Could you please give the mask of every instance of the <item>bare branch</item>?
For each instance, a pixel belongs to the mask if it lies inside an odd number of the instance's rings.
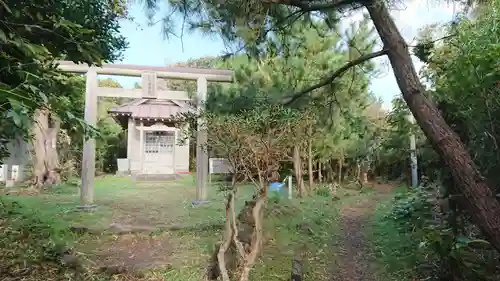
[[[291,95],[285,98],[282,102],[283,105],[288,105],[292,103],[304,95],[309,93],[315,90],[325,86],[333,83],[335,79],[336,79],[342,75],[348,70],[352,67],[356,66],[369,60],[378,57],[382,56],[387,54],[387,50],[384,49],[379,51],[369,54],[361,56],[358,58],[350,61],[337,70],[330,76],[324,80],[318,83]]]

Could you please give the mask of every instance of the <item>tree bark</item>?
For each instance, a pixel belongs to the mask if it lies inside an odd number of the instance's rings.
[[[312,190],[314,183],[313,164],[312,145],[312,138],[309,138],[308,145],[308,173],[309,185],[309,189]],[[311,133],[311,128],[310,131]]]
[[[329,160],[326,164],[325,162],[325,170],[326,174],[325,178],[325,182],[329,182],[333,183],[335,180],[335,174],[333,168],[333,163],[332,165],[333,160]]]
[[[319,183],[322,183],[323,182],[322,169],[322,163],[320,162],[318,162],[318,179]]]
[[[293,150],[293,162],[298,191],[299,193],[299,197],[302,197],[306,195],[306,192],[303,179],[302,172],[302,163],[300,155],[300,148],[299,146],[295,146]]]
[[[363,184],[369,183],[368,182],[368,177],[369,165],[368,165],[366,160],[363,160],[362,165],[362,180]]]
[[[224,280],[232,280],[247,281],[249,273],[261,251],[263,239],[263,216],[266,199],[265,192],[257,192],[251,201],[246,201],[237,217],[235,213],[234,200],[234,192],[228,196],[226,206],[226,225],[223,243],[216,245],[215,250],[209,261],[206,279],[211,280],[220,280],[219,276]]]
[[[419,125],[447,166],[451,170],[453,179],[460,191],[465,196],[465,203],[474,221],[495,248],[500,252],[500,203],[495,197],[493,190],[479,171],[457,134],[448,125],[437,108],[425,95],[425,90],[420,81],[412,61],[407,45],[390,15],[385,3],[381,0],[376,0],[366,6],[386,50],[398,84],[404,99]]]
[[[360,181],[362,180],[361,177],[361,163],[360,165],[359,160],[356,164],[356,179]]]
[[[342,148],[340,151],[340,157],[338,161],[339,161],[338,163],[339,167],[338,172],[338,184],[341,185],[342,181],[342,172],[344,159],[343,150]]]
[[[57,152],[57,138],[60,127],[60,120],[50,116],[50,113],[48,109],[40,109],[35,112],[35,118],[32,130],[33,134],[33,144],[34,154],[33,169],[34,185],[39,188],[46,184],[57,184],[61,181],[60,177],[58,153]]]
[[[291,277],[290,280],[293,281],[303,281],[304,279],[304,271],[305,251],[305,246],[300,247],[304,249],[298,249],[293,258],[292,261]]]

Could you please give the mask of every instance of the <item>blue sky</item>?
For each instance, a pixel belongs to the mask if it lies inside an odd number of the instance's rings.
[[[206,56],[216,56],[222,54],[225,50],[224,44],[220,39],[207,37],[195,32],[184,35],[182,40],[172,36],[167,39],[163,38],[160,26],[148,26],[142,8],[136,5],[130,8],[131,17],[135,18],[134,22],[123,21],[121,32],[128,39],[129,47],[124,54],[123,63],[131,64],[160,66]],[[392,14],[405,39],[411,44],[420,28],[426,25],[438,22],[445,22],[450,21],[458,10],[454,5],[441,1],[434,3],[423,1],[410,1],[409,4],[394,7]],[[390,100],[400,93],[387,58],[380,58],[376,60],[380,73],[377,77],[373,77],[370,89],[383,100],[385,108],[390,108]],[[128,88],[133,86],[134,82],[139,82],[138,78],[112,77],[120,82],[123,86]],[[422,65],[417,60],[413,60],[418,70]],[[355,20],[360,16],[358,15],[349,20]]]

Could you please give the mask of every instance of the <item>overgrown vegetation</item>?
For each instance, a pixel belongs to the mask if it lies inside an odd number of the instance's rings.
[[[386,210],[390,214],[382,225],[387,225],[388,241],[380,241],[381,246],[390,246],[388,242],[397,238],[408,239],[406,243],[397,243],[391,247],[399,252],[408,251],[407,247],[396,249],[401,245],[411,245],[418,249],[397,270],[419,266],[418,270],[424,276],[439,280],[496,280],[499,276],[498,254],[488,242],[476,224],[472,223],[470,209],[464,208],[469,197],[459,191],[448,169],[440,170],[436,173],[430,173],[424,169],[438,167],[442,162],[433,155],[431,146],[422,138],[420,142],[423,173],[429,176],[436,184],[425,183],[419,190],[402,196],[390,204]],[[498,54],[498,35],[498,31],[495,27],[499,17],[498,9],[494,8],[487,11],[479,10],[473,19],[462,17],[458,23],[442,27],[430,27],[422,31],[422,42],[429,42],[437,36],[437,31],[451,35],[442,42],[433,44],[428,50],[424,74],[433,87],[430,93],[441,109],[447,121],[457,132],[475,158],[476,162],[486,174],[491,182],[496,183],[496,175],[488,175],[498,164],[496,157],[496,124],[494,116],[498,111],[494,95],[498,90],[498,67],[496,62],[491,62],[486,58],[491,54]],[[399,233],[388,230],[395,226]],[[494,1],[492,7],[497,7],[499,3]],[[488,46],[492,49],[485,49],[479,46]]]
[[[339,68],[323,81],[302,90],[288,88],[285,92],[289,94],[281,100],[284,104],[293,105],[295,101],[307,95],[314,97],[313,91],[328,85],[338,86],[336,78],[346,74],[351,67],[365,62],[376,57],[387,55],[390,61],[404,101],[415,118],[423,133],[449,171],[449,177],[454,183],[455,190],[467,198],[462,202],[465,208],[469,211],[476,226],[478,226],[495,248],[500,249],[500,222],[497,218],[500,213],[500,203],[495,196],[492,183],[486,180],[484,172],[479,170],[472,153],[466,147],[467,141],[447,123],[453,123],[433,99],[436,99],[424,86],[419,79],[410,55],[409,49],[390,14],[387,3],[381,0],[367,1],[340,1],[327,4],[321,1],[273,1],[272,3],[248,0],[243,5],[238,1],[227,1],[222,4],[217,1],[207,0],[201,6],[188,1],[169,1],[170,7],[186,16],[197,15],[189,22],[192,28],[197,28],[209,33],[221,34],[225,39],[243,49],[251,56],[261,59],[271,54],[279,54],[287,58],[289,51],[295,49],[294,35],[302,32],[293,28],[293,23],[299,20],[313,26],[324,22],[330,31],[335,31],[338,14],[351,9],[366,9],[367,15],[372,21],[383,44],[383,48],[370,53],[373,48],[368,47],[365,54],[360,52],[348,57],[349,63]],[[496,81],[497,79],[488,80],[497,72],[472,72],[473,60],[469,60],[462,65],[462,59],[474,54],[462,51],[462,44],[454,45],[452,41],[461,37],[459,32],[449,40],[443,40],[458,48],[460,57],[455,60],[446,57],[445,66],[449,63],[453,69],[439,69],[456,75],[452,78],[455,95],[468,88],[484,90],[477,84],[484,83],[488,93],[488,81]],[[490,40],[497,37],[497,28],[471,29],[468,34],[479,40]],[[477,9],[475,13],[480,14],[474,21],[483,23],[494,18],[495,8],[488,13],[483,9]],[[497,6],[499,1],[477,1],[479,5]],[[156,1],[145,1],[150,11],[157,10]],[[469,39],[465,47],[482,46],[466,35]],[[478,64],[490,55],[475,54]],[[466,72],[471,76],[480,75],[482,79],[463,79]],[[475,5],[474,1],[456,1],[468,6]],[[433,79],[449,79],[446,75],[437,75]],[[488,46],[494,46],[491,54],[496,57],[496,43]],[[487,32],[486,37],[478,36],[477,32]],[[428,41],[420,45],[428,47],[432,41]],[[470,102],[460,103],[470,109]],[[470,70],[453,68],[460,65]],[[425,58],[429,55],[428,50],[424,50]],[[456,27],[458,21],[454,21],[452,28]],[[328,96],[336,96],[334,91]],[[476,109],[476,113],[485,111]],[[442,85],[435,83],[436,88]],[[479,117],[470,120],[481,120]],[[467,85],[460,85],[466,81]],[[266,36],[270,33],[275,36]],[[455,101],[462,100],[456,97]]]
[[[132,280],[178,280],[191,281],[200,280],[205,274],[206,261],[214,251],[214,243],[219,239],[224,221],[224,194],[213,191],[209,194],[210,200],[221,203],[194,207],[187,202],[195,191],[191,178],[179,183],[162,184],[162,188],[147,183],[138,184],[126,178],[108,178],[97,179],[97,196],[102,197],[106,196],[107,200],[101,200],[99,210],[89,215],[71,211],[78,198],[74,186],[62,185],[48,194],[33,196],[25,195],[3,197],[2,202],[2,220],[0,238],[6,257],[13,258],[2,264],[2,276],[14,275],[18,272],[24,272],[26,278],[38,281],[41,275],[48,280],[56,280],[61,276],[66,276],[68,280],[107,280],[109,274],[99,274],[100,268],[126,262],[130,257],[117,246],[121,244],[136,253],[141,263],[157,263],[157,267],[141,275],[131,272],[121,272],[114,278],[128,278]],[[300,201],[283,199],[266,206],[263,235],[264,246],[259,259],[255,265],[250,280],[260,280],[270,274],[283,279],[290,275],[291,260],[300,249],[307,259],[306,280],[326,280],[324,272],[328,270],[330,253],[325,247],[337,231],[338,210],[346,200],[354,198],[358,192],[340,189],[338,193],[341,200],[334,203],[326,196],[311,196]],[[176,226],[180,229],[168,231],[156,230],[150,233],[127,235],[103,234],[99,236],[75,234],[69,231],[72,226],[84,225],[104,229],[113,221],[125,224],[136,224],[140,221],[161,227]],[[236,201],[236,211],[241,210],[247,200],[252,198],[254,186],[239,186],[239,195]],[[79,258],[74,264],[66,265],[61,264],[68,254]],[[157,243],[168,242],[166,246],[150,246],[149,238]],[[162,267],[158,262],[163,260],[163,256],[169,259]],[[136,210],[135,216],[130,219],[130,209]],[[74,265],[83,265],[81,269],[75,271]],[[139,207],[146,204],[150,207],[146,209]],[[96,251],[104,256],[95,256]],[[24,264],[27,259],[34,262]],[[145,255],[140,249],[147,249]]]
[[[443,201],[438,198],[435,192],[437,188],[434,184],[411,191],[405,190],[395,194],[393,199],[380,203],[373,221],[373,236],[379,267],[379,273],[388,280],[401,280],[424,276],[430,280],[495,280],[499,277],[498,254],[490,244],[483,239],[477,228],[463,223],[459,229],[449,222],[457,220],[465,221],[449,210]],[[443,212],[445,208],[448,212]]]
[[[97,64],[118,59],[126,46],[125,38],[118,33],[119,20],[127,17],[127,5],[121,1],[94,0],[90,1],[0,1],[0,45],[1,49],[0,102],[0,158],[4,162],[13,142],[23,139],[31,144],[31,185],[48,189],[37,196],[4,197],[0,210],[0,242],[2,246],[0,276],[87,281],[100,265],[81,270],[62,262],[66,255],[74,257],[68,243],[77,241],[75,248],[91,244],[70,232],[65,219],[106,227],[116,219],[138,222],[137,218],[163,227],[175,220],[206,221],[216,224],[202,230],[155,230],[148,234],[113,237],[102,233],[92,236],[92,243],[104,243],[115,250],[124,244],[151,247],[150,258],[159,259],[155,250],[168,250],[142,243],[149,241],[180,246],[172,251],[194,261],[191,266],[181,267],[177,259],[144,277],[133,277],[151,280],[200,280],[209,264],[208,277],[235,280],[285,279],[290,273],[317,281],[331,260],[322,250],[338,229],[338,207],[345,203],[342,187],[355,187],[356,200],[362,198],[373,182],[391,180],[405,181],[409,178],[408,143],[410,134],[416,136],[420,177],[425,180],[417,190],[399,190],[392,201],[383,200],[377,208],[371,229],[379,276],[385,280],[423,279],[428,280],[499,280],[500,204],[496,196],[500,161],[497,142],[500,128],[499,83],[500,1],[480,1],[470,15],[460,15],[453,23],[426,27],[414,52],[425,64],[421,74],[429,86],[425,89],[416,75],[407,48],[391,18],[384,1],[334,1],[327,8],[322,1],[242,1],[177,1],[167,1],[172,9],[190,18],[192,27],[211,33],[218,33],[245,53],[221,58],[194,59],[177,65],[226,68],[235,70],[235,82],[229,85],[211,84],[205,113],[183,117],[191,124],[190,143],[195,148],[194,128],[204,125],[209,137],[206,149],[211,156],[227,158],[233,168],[232,179],[221,194],[211,195],[215,204],[197,209],[187,204],[192,181],[172,189],[180,202],[163,202],[174,197],[151,185],[151,198],[115,178],[99,192],[104,207],[93,214],[77,215],[67,212],[77,199],[74,186],[61,184],[78,175],[83,138],[97,137],[97,170],[103,173],[115,172],[116,159],[125,153],[126,133],[107,113],[108,108],[124,103],[124,99],[102,99],[100,105],[97,129],[83,123],[84,79],[57,71],[57,59]],[[369,92],[370,76],[376,71],[369,59],[388,54],[403,97],[395,99],[390,113],[382,110],[381,103]],[[278,195],[268,201],[268,184],[293,174],[295,194],[300,198],[289,201]],[[342,30],[337,19],[347,8],[366,9],[368,15]],[[194,82],[167,81],[170,89],[194,91]],[[383,41],[383,49],[371,53],[376,45],[375,30]],[[151,212],[144,215],[129,206],[149,206]],[[154,1],[146,1],[150,17],[158,7]],[[100,80],[101,86],[120,87],[114,80]],[[313,268],[304,271],[297,260],[308,260]],[[417,124],[412,125],[407,117],[414,114]],[[216,223],[226,225],[221,234]],[[204,124],[198,124],[199,117],[206,119]],[[110,275],[127,275],[121,271]]]
[[[209,280],[216,280],[221,276],[223,281],[237,280],[248,281],[251,270],[258,259],[264,240],[263,234],[265,205],[268,197],[268,186],[270,182],[279,180],[280,163],[287,159],[296,144],[301,142],[301,132],[310,125],[310,118],[298,111],[278,106],[264,104],[251,110],[246,110],[234,115],[202,114],[201,118],[205,118],[204,128],[208,133],[208,141],[206,149],[219,156],[227,159],[231,167],[232,176],[231,185],[226,189],[228,193],[226,207],[226,224],[224,238],[221,244],[217,246],[212,260],[208,275]],[[238,191],[237,186],[238,178],[248,179],[255,185],[255,192],[251,201],[247,201],[238,215],[235,209],[235,199]]]
[[[94,1],[45,1],[41,2],[29,1],[1,1],[0,10],[3,19],[0,25],[0,41],[2,52],[0,58],[0,64],[3,70],[0,79],[1,90],[0,101],[1,114],[0,129],[1,138],[0,157],[2,163],[9,154],[8,144],[12,145],[21,140],[26,139],[31,145],[33,183],[38,187],[61,182],[61,166],[57,146],[57,135],[69,136],[73,143],[81,141],[85,135],[96,135],[95,128],[88,127],[83,121],[83,79],[64,74],[57,70],[56,60],[68,60],[91,64],[99,64],[105,61],[112,61],[119,58],[126,45],[125,38],[119,34],[119,20],[125,16],[123,3],[119,1],[98,0]],[[71,145],[63,138],[64,144]]]

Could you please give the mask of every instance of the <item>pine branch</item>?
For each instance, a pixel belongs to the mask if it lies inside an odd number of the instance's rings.
[[[287,5],[299,8],[302,12],[322,11],[320,10],[338,9],[345,6],[352,5],[357,1],[349,0],[333,0],[328,3],[314,3],[314,1],[296,0],[264,0],[263,2],[267,3],[276,4],[280,4]]]
[[[333,83],[335,79],[341,76],[348,70],[353,67],[363,63],[371,59],[382,56],[387,54],[387,50],[384,49],[379,51],[365,55],[361,56],[358,58],[350,61],[337,70],[330,76],[321,82],[311,86],[298,92],[288,96],[282,102],[283,105],[289,105],[301,97],[315,90]]]

